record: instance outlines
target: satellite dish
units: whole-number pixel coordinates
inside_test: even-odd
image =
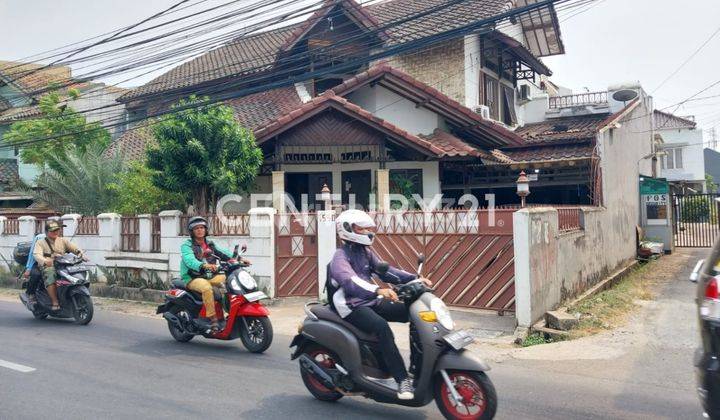
[[[612,98],[617,101],[624,102],[626,102],[636,98],[639,94],[635,91],[630,89],[624,89],[616,92],[612,94]]]

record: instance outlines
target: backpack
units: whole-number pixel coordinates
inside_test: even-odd
[[[13,257],[15,262],[23,266],[27,265],[27,261],[31,252],[31,248],[32,242],[19,242],[15,247],[13,251]]]

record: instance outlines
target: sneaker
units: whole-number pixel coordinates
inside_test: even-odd
[[[410,378],[406,378],[399,383],[398,388],[398,398],[401,400],[410,400],[414,398],[414,388],[412,384],[412,380]]]

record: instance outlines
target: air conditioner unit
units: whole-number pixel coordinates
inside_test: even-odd
[[[532,99],[530,93],[530,86],[528,85],[520,85],[519,98],[521,100],[528,100],[528,101]]]
[[[488,106],[484,105],[480,105],[476,107],[475,108],[475,112],[481,115],[482,118],[485,119],[489,120],[490,118],[490,109]]]

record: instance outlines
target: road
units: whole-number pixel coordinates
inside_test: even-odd
[[[99,310],[90,326],[82,327],[60,320],[36,321],[19,303],[0,301],[0,419],[24,419],[253,418],[272,419],[383,418],[410,419],[441,418],[435,404],[419,409],[390,406],[359,398],[345,398],[335,404],[321,403],[311,398],[299,378],[297,364],[289,361],[289,335],[276,335],[274,344],[265,355],[254,355],[246,352],[239,341],[223,342],[200,339],[184,344],[173,342],[164,321]],[[665,285],[657,301],[644,306],[635,319],[634,326],[603,337],[522,349],[494,365],[490,375],[499,394],[498,419],[702,418],[694,388],[691,360],[697,337],[694,315],[693,288],[685,279],[699,251],[693,251],[684,258],[678,278]],[[8,363],[21,365],[19,370],[7,367]]]

